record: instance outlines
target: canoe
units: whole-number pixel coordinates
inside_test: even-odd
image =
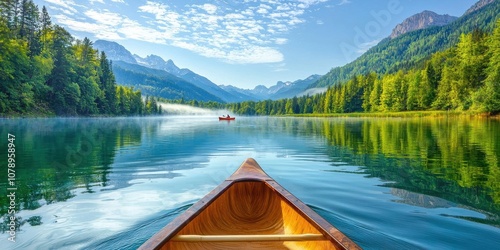
[[[150,249],[292,249],[361,249],[355,243],[267,175],[254,159],[248,158],[229,178],[175,219],[142,245],[139,249],[143,250]]]
[[[235,117],[219,117],[219,120],[235,120]]]

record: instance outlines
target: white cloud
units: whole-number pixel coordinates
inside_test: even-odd
[[[218,8],[216,8],[218,7],[212,4],[204,4],[201,8],[207,12],[207,13],[212,15],[216,13]]]
[[[180,32],[180,31],[186,23],[183,24],[181,21],[182,16],[178,13],[169,9],[167,5],[150,1],[149,1],[144,5],[139,7],[139,11],[147,13],[153,14],[155,18],[152,22],[153,26],[157,26],[158,30],[162,31],[166,39],[172,39],[176,34]]]
[[[271,10],[274,8],[266,4],[261,4],[260,3],[259,8],[269,9],[267,10]],[[265,2],[264,0],[263,2]]]
[[[109,40],[123,40],[125,39],[116,32],[117,31],[107,30],[100,30],[96,32],[96,36],[98,39]]]
[[[243,19],[245,16],[243,14],[237,13],[232,13],[225,15],[224,18],[229,19]]]
[[[308,5],[313,5],[324,2],[326,2],[329,0],[299,0],[297,1]]]
[[[76,13],[77,11],[73,6],[77,5],[71,0],[46,0],[46,2],[51,3],[62,8],[68,12],[71,13]]]
[[[274,63],[283,61],[284,57],[282,53],[277,50],[273,48],[268,47],[254,46],[244,47],[227,51],[216,48],[203,46],[187,42],[181,41],[176,41],[174,44],[175,46],[189,50],[197,53],[203,56],[211,58],[215,58],[223,60],[229,63],[245,64],[264,63]]]
[[[61,12],[62,13],[69,16],[74,16],[76,13],[76,11],[74,11],[64,8],[60,7],[50,6],[49,8],[52,10]]]
[[[149,42],[161,44],[166,44],[166,39],[165,41],[164,33],[155,29],[146,27],[135,21],[128,19],[126,19],[118,30],[118,32],[124,35],[128,39],[132,39]]]
[[[168,6],[162,3],[147,1],[145,5],[140,6],[139,9],[140,11],[148,13],[153,14],[158,18],[162,16],[167,12]]]
[[[274,64],[270,66],[272,67],[274,72],[281,72],[288,71],[288,69],[286,67],[286,63],[276,63],[278,64]]]
[[[223,2],[212,3],[184,4],[175,5],[170,2],[155,0],[148,0],[138,6],[139,17],[134,17],[110,11],[109,8],[98,8],[91,6],[79,6],[71,0],[45,0],[68,14],[57,16],[58,21],[62,24],[73,30],[91,33],[100,38],[105,38],[113,40],[124,39],[133,39],[161,44],[167,44],[188,50],[203,56],[220,59],[233,63],[276,63],[284,60],[284,55],[280,52],[279,47],[287,43],[287,33],[302,23],[307,22],[305,16],[308,8],[328,0],[242,0],[238,4]],[[109,1],[99,0],[89,0],[93,3],[109,4]],[[125,0],[109,0],[116,3],[125,3]],[[76,13],[82,13],[76,19]]]
[[[298,24],[305,22],[304,20],[299,18],[295,16],[291,16],[293,17],[290,17],[288,21],[286,22],[289,26],[293,26],[292,27],[297,25]]]
[[[251,47],[240,49],[242,50],[236,50],[230,51],[225,58],[233,62],[244,63],[272,63],[281,62],[285,59],[282,53],[273,48],[256,46],[251,46]]]
[[[246,10],[242,10],[241,13],[242,14],[249,17],[253,17],[255,15],[253,10],[251,9],[244,9]]]
[[[75,31],[86,32],[94,34],[97,38],[102,39],[119,40],[123,39],[113,28],[108,26],[104,24],[92,23],[79,21],[65,15],[60,14],[54,16],[60,24],[64,25],[70,29]]]
[[[274,24],[269,24],[268,27],[271,28],[267,31],[274,34],[280,32],[280,33],[284,33],[284,32],[288,31],[288,26],[286,24],[276,23],[272,23]]]
[[[65,15],[58,15],[54,16],[57,20],[60,23],[75,31],[86,32],[93,34],[96,38],[101,39],[115,40],[132,39],[156,43],[165,44],[167,35],[166,33],[156,29],[146,27],[136,21],[132,20],[117,13],[114,13],[107,10],[100,11],[92,10],[88,10],[83,14],[91,20],[87,21],[80,21],[72,17]]]
[[[281,45],[286,44],[288,41],[288,39],[284,38],[276,38],[275,41],[276,44]]]
[[[281,4],[283,5],[278,5],[276,9],[278,11],[287,11],[291,10],[291,6],[290,8],[289,4]]]
[[[114,13],[108,11],[104,11],[100,12],[93,10],[89,10],[85,12],[85,15],[96,21],[98,23],[110,26],[114,26],[118,25],[122,23],[124,19],[120,14]]]
[[[266,14],[270,12],[265,8],[258,8],[256,12],[260,14]]]
[[[341,6],[342,5],[349,4],[352,2],[349,0],[341,0],[341,2],[337,5]]]
[[[90,3],[93,4],[96,2],[98,2],[102,4],[104,4],[104,0],[90,0]]]

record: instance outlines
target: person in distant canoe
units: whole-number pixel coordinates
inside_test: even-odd
[[[230,118],[230,115],[228,113],[227,118]]]

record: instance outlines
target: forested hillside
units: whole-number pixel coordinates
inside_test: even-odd
[[[40,115],[54,114],[67,116],[82,115],[121,115],[144,114],[152,113],[159,110],[152,99],[148,99],[147,104],[143,102],[140,92],[130,88],[117,86],[112,70],[112,65],[104,53],[100,53],[92,48],[92,42],[88,39],[76,40],[63,28],[57,25],[53,25],[45,7],[40,12],[36,5],[30,0],[1,0],[0,10],[0,116],[19,115],[29,114]]]
[[[194,84],[171,74],[163,70],[154,69],[134,64],[127,63],[122,61],[113,62],[113,72],[115,73],[117,81],[122,85],[129,86],[139,89],[146,95],[154,96],[169,99],[180,99],[204,101],[210,101],[225,102],[220,98],[211,94],[203,89],[194,85]]]
[[[492,32],[495,22],[500,16],[500,1],[496,1],[485,6],[478,10],[468,13],[452,23],[448,25],[440,27],[435,27],[414,31],[398,37],[394,39],[388,38],[385,39],[354,61],[344,66],[334,68],[311,87],[325,87],[343,83],[349,80],[356,75],[363,75],[372,72],[379,74],[394,73],[400,70],[408,70],[415,67],[423,65],[432,54],[452,47],[458,42],[462,33],[470,33],[476,29],[480,29],[488,33]]]
[[[330,87],[326,93],[319,95],[288,99],[277,101],[247,102],[229,105],[230,109],[237,113],[251,115],[300,114],[314,113],[319,114],[361,112],[411,111],[434,110],[446,110],[469,111],[494,114],[500,112],[500,19],[496,24],[494,31],[490,34],[478,29],[470,33],[462,34],[458,42],[451,48],[434,54],[420,65],[415,66],[410,69],[384,74],[371,73],[354,76],[349,81]]]

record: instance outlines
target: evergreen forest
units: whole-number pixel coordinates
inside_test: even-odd
[[[115,77],[112,71],[112,63],[103,52],[100,53],[92,47],[92,43],[87,37],[82,40],[73,38],[71,34],[63,28],[53,24],[45,6],[40,11],[32,0],[0,0],[0,114],[4,116],[32,114],[31,115],[85,116],[106,115],[140,115],[161,113],[155,98],[142,99],[141,92],[129,87],[117,86]]]
[[[433,54],[425,60],[423,64],[407,70],[400,70],[393,73],[379,74],[374,72],[355,76],[346,82],[330,86],[326,92],[320,95],[296,97],[275,101],[268,100],[257,102],[248,101],[240,103],[228,104],[227,108],[236,113],[247,115],[323,114],[363,112],[392,112],[437,110],[450,111],[462,111],[492,115],[500,113],[500,19],[496,24],[492,34],[476,28],[472,33],[462,34],[457,44],[450,48]]]

